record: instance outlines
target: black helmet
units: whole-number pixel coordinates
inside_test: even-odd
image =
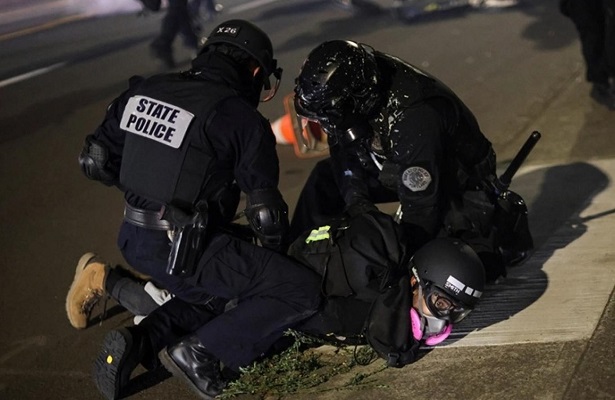
[[[472,248],[460,240],[451,238],[437,238],[427,243],[416,252],[410,261],[410,268],[413,275],[425,291],[426,302],[428,307],[434,316],[456,322],[464,318],[474,307],[478,302],[484,290],[485,284],[485,272],[482,262]],[[436,301],[440,294],[444,300],[449,299],[457,306],[447,309],[445,314],[439,315],[441,311],[437,306]],[[428,298],[433,294],[433,299]]]
[[[295,83],[295,106],[298,114],[305,118],[318,121],[328,133],[333,134],[345,131],[355,125],[357,119],[365,119],[372,112],[380,97],[378,90],[379,74],[373,50],[368,46],[350,41],[334,40],[323,43],[311,51],[303,64]]]
[[[264,81],[265,89],[270,90],[272,87],[269,81],[269,76],[273,74],[276,78],[276,82],[273,94],[269,98],[273,97],[278,88],[282,73],[282,69],[277,66],[277,60],[273,58],[273,48],[272,43],[268,35],[262,30],[255,25],[245,20],[236,19],[227,21],[220,24],[214,28],[203,45],[203,49],[213,44],[221,43],[225,43],[233,45],[245,51],[257,61],[263,70],[265,79]]]

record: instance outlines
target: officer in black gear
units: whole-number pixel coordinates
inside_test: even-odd
[[[282,347],[280,343],[272,349],[273,342],[289,327],[337,344],[368,344],[393,367],[402,367],[417,360],[420,346],[435,346],[446,339],[455,325],[465,318],[478,302],[484,289],[485,275],[480,259],[469,246],[458,239],[438,238],[429,242],[413,255],[400,225],[389,215],[371,210],[347,219],[333,219],[327,225],[304,233],[289,248],[289,258],[227,235],[218,235],[198,262],[209,266],[201,269],[202,275],[192,278],[196,284],[221,297],[235,297],[239,299],[236,307],[218,307],[215,302],[207,304],[189,304],[176,297],[156,309],[137,326],[111,331],[106,337],[95,365],[95,378],[98,389],[109,399],[120,397],[138,363],[150,369],[157,363],[156,354],[168,370],[182,379],[203,398],[213,398],[222,392],[235,371]],[[240,272],[235,282],[219,280],[223,270],[231,268]],[[241,249],[231,254],[219,250],[229,246]]]
[[[315,312],[320,304],[319,278],[317,274],[284,255],[225,233],[215,233],[198,261],[197,274],[183,279],[209,297],[208,301],[197,303],[187,302],[176,296],[154,310],[137,325],[111,331],[106,336],[94,365],[94,380],[99,391],[108,399],[122,398],[132,370],[140,363],[150,370],[158,365],[158,356],[167,369],[190,386],[203,398],[213,398],[223,390],[229,378],[237,376],[241,368],[248,366],[265,353],[283,336],[284,332]],[[222,299],[234,299],[229,305]]]
[[[295,93],[295,108],[299,116],[318,122],[327,134],[330,156],[316,165],[301,192],[291,224],[291,238],[296,237],[305,230],[319,225],[326,219],[344,212],[354,214],[375,208],[374,204],[399,201],[401,205],[401,222],[417,247],[438,235],[461,237],[471,245],[489,267],[491,279],[504,274],[504,263],[493,237],[493,218],[495,198],[492,182],[495,178],[496,157],[490,142],[482,133],[475,117],[464,103],[446,86],[436,78],[397,57],[379,52],[366,45],[344,40],[332,40],[317,46],[307,57],[296,80]]]
[[[118,245],[128,263],[138,271],[151,277],[156,284],[185,300],[196,304],[206,301],[208,297],[175,275],[193,275],[196,263],[207,244],[207,236],[214,232],[225,231],[236,214],[240,191],[246,192],[247,202],[245,214],[261,244],[277,251],[285,251],[288,226],[288,208],[278,189],[279,169],[274,137],[269,123],[256,109],[260,100],[269,100],[275,93],[278,84],[271,85],[270,77],[279,82],[282,72],[273,56],[272,42],[263,31],[248,21],[231,19],[215,28],[189,70],[185,72],[131,78],[129,88],[112,102],[101,125],[86,140],[79,161],[84,173],[88,178],[119,187],[124,193],[126,204],[124,220],[119,232]]]

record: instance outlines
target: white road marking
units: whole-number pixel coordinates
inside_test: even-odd
[[[233,7],[229,9],[228,13],[231,14],[237,13],[249,10],[256,8],[260,6],[266,5],[281,1],[282,0],[254,0],[256,1],[249,2],[245,4]]]
[[[33,77],[38,76],[59,68],[65,66],[69,62],[60,62],[47,67],[42,68],[32,71],[1,81],[0,82],[0,87],[4,87],[15,83],[29,79]]]
[[[61,62],[42,68],[0,81],[0,87],[3,87],[22,81],[38,76],[64,66],[68,64],[68,62]],[[38,31],[40,29],[46,29],[49,27],[55,26],[61,23],[73,21],[73,20],[87,17],[90,15],[80,15],[76,16],[71,16],[62,18],[58,20],[58,23],[51,22],[38,27],[31,28],[15,33],[3,35],[0,35],[0,39],[8,39],[21,34],[21,32],[26,33]],[[249,10],[266,5],[281,1],[282,0],[256,0],[251,2],[230,8],[225,14],[234,14]],[[61,1],[52,4],[55,4],[63,3]],[[32,8],[25,10],[28,11],[32,11]]]

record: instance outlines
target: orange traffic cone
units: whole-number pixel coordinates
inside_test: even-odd
[[[294,92],[284,97],[284,106],[286,113],[281,117],[271,123],[272,130],[275,135],[277,143],[285,145],[289,144],[293,146],[296,156],[300,158],[320,157],[328,154],[328,149],[326,135],[318,123],[297,117],[293,102]]]
[[[277,143],[286,145],[289,144],[296,144],[296,139],[294,133],[290,114],[287,113],[270,124],[275,135]]]

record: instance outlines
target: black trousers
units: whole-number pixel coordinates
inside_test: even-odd
[[[165,289],[174,295],[189,303],[200,304],[207,302],[211,296],[203,291],[203,289],[190,284],[184,279],[177,276],[170,275],[166,273],[171,244],[166,231],[161,231],[141,228],[124,221],[121,226],[118,238],[118,246],[128,264],[139,272],[150,277],[157,286]]]
[[[198,38],[194,31],[188,9],[187,0],[170,0],[164,17],[161,23],[161,28],[159,36],[155,39],[152,45],[159,50],[171,52],[173,42],[178,34],[182,35],[185,46],[195,49],[198,47]]]
[[[569,0],[569,7],[570,16],[579,34],[583,56],[586,63],[586,79],[590,82],[600,84],[608,84],[609,77],[615,77],[615,0]]]
[[[184,280],[189,289],[189,297],[195,295],[194,288],[200,291],[202,299],[214,295],[217,299],[212,304],[186,302],[180,298],[173,299],[154,311],[140,323],[150,337],[155,353],[185,334],[194,333],[205,347],[226,366],[235,370],[248,365],[265,353],[281,338],[285,330],[314,314],[320,303],[320,277],[307,268],[286,256],[227,235],[218,235],[213,238],[201,259],[195,275]],[[234,299],[236,306],[223,312],[220,307],[221,299]],[[212,311],[211,304],[216,305]]]

